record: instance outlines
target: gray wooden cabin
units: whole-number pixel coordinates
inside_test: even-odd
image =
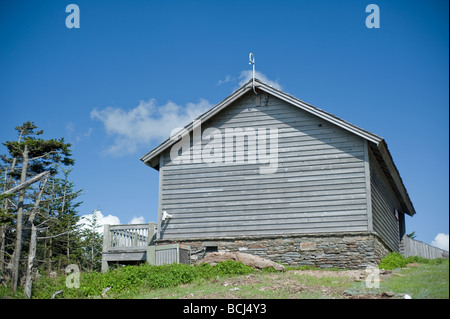
[[[405,232],[405,214],[413,216],[415,211],[404,185],[383,138],[349,123],[335,116],[259,81],[255,79],[255,95],[251,80],[224,100],[186,126],[184,132],[190,144],[174,154],[174,150],[182,140],[182,134],[176,134],[140,158],[147,165],[159,171],[159,196],[156,242],[176,242],[211,241],[225,239],[233,240],[282,236],[319,236],[323,234],[374,234],[388,251],[399,251],[400,241]],[[221,158],[214,163],[206,162],[202,158],[211,143],[211,132],[220,131],[225,137],[227,129],[235,134],[233,141],[243,137],[245,144],[224,144],[216,150],[222,150]],[[255,160],[256,147],[266,147],[265,151],[269,154],[269,147],[275,143],[277,148],[276,169],[269,173],[261,173],[261,167],[269,167],[269,163],[262,158]],[[277,141],[269,139],[270,128],[277,131]],[[265,129],[267,140],[263,141],[260,133],[259,129]],[[195,130],[201,122],[201,142]],[[235,160],[231,162],[224,157],[235,155]],[[163,221],[163,212],[172,216]]]

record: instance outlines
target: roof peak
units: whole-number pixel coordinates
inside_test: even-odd
[[[415,211],[388,149],[386,144],[383,138],[377,135],[363,129],[319,108],[309,104],[283,91],[273,87],[257,78],[252,78],[231,94],[222,101],[186,125],[185,129],[187,133],[193,131],[194,125],[194,121],[199,120],[206,121],[240,98],[244,95],[253,90],[253,83],[255,83],[255,89],[268,93],[290,104],[346,130],[358,136],[371,143],[379,150],[382,156],[382,160],[386,163],[390,174],[394,177],[394,183],[399,190],[406,204],[408,214],[414,215]],[[143,162],[150,166],[155,167],[159,165],[158,155],[178,141],[169,137],[168,139],[152,150],[140,158]]]

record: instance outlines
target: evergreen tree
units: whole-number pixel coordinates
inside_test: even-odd
[[[44,131],[37,131],[37,126],[32,122],[27,122],[20,126],[16,127],[18,134],[18,141],[7,141],[2,144],[7,147],[10,157],[2,156],[3,162],[9,166],[9,170],[6,185],[9,190],[14,181],[18,181],[20,185],[24,184],[28,179],[42,172],[48,171],[55,175],[56,171],[51,166],[60,163],[67,165],[73,165],[75,161],[71,158],[70,143],[65,143],[63,138],[57,140],[53,139],[45,140],[38,137]],[[30,187],[19,189],[17,196],[17,209],[12,209],[16,211],[15,230],[15,236],[14,251],[11,258],[10,266],[12,273],[11,279],[13,292],[17,289],[22,248],[24,241],[24,221],[28,229],[32,229],[36,212],[38,208],[41,195],[33,196],[30,193]],[[36,194],[32,187],[31,189],[32,194]],[[33,198],[38,199],[33,205]],[[25,216],[29,209],[29,217]],[[3,199],[3,205],[8,206]],[[41,194],[41,188],[37,194]]]
[[[41,259],[45,262],[48,274],[53,270],[60,270],[73,263],[80,263],[81,256],[79,252],[81,243],[80,238],[80,232],[78,223],[80,219],[77,210],[81,202],[76,201],[82,190],[75,191],[73,182],[69,180],[70,169],[64,168],[56,168],[62,175],[61,179],[53,175],[47,184],[46,191],[46,198],[43,202],[39,219],[36,223],[37,225],[41,224],[43,225],[38,227],[42,230],[38,238]],[[56,267],[52,266],[56,263]]]
[[[19,277],[19,270],[25,270],[25,294],[31,298],[33,270],[40,269],[48,272],[64,270],[68,264],[76,264],[85,271],[99,271],[101,266],[102,238],[97,210],[83,224],[77,211],[81,203],[78,199],[81,193],[70,180],[71,167],[74,163],[70,151],[70,144],[64,142],[64,139],[54,140],[44,140],[39,137],[44,131],[38,131],[33,122],[27,122],[16,128],[18,135],[17,141],[8,141],[2,144],[7,147],[8,155],[0,155],[0,238],[1,242],[0,257],[0,276],[7,264],[11,274],[11,283],[14,292],[17,288]],[[8,259],[9,263],[4,262]]]
[[[412,232],[411,233],[406,235],[408,237],[412,239],[416,238],[416,234],[415,233],[417,232],[414,231]]]
[[[98,220],[97,210],[94,210],[91,218],[84,217],[85,221],[85,226],[82,231],[82,236],[84,252],[83,259],[83,269],[90,271],[97,271],[101,270],[101,260],[102,252],[103,236],[99,233],[101,226]]]
[[[9,203],[10,199],[15,195],[13,194],[0,194],[0,277],[4,273],[6,264],[5,261],[5,254],[8,245],[7,240],[7,234],[11,228],[10,226],[14,220],[14,215],[10,209],[9,211]],[[8,187],[7,184],[8,168],[0,163],[0,171],[3,178],[0,178],[0,190],[6,191]]]

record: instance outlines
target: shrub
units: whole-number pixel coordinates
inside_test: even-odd
[[[448,259],[443,258],[429,259],[423,257],[417,256],[411,256],[406,258],[407,263],[418,263],[422,264],[439,265],[443,264],[449,261],[448,260]]]
[[[378,268],[383,269],[391,270],[397,268],[402,268],[406,266],[407,262],[406,258],[402,255],[398,253],[394,252],[392,252],[389,254],[381,260],[379,265]]]
[[[430,261],[430,259],[428,259],[418,256],[410,256],[406,258],[406,263],[413,263],[428,264]]]
[[[392,252],[382,259],[378,267],[381,269],[385,269],[390,270],[397,268],[401,268],[406,267],[407,264],[412,263],[426,264],[435,265],[439,265],[448,262],[448,260],[443,258],[432,259],[428,259],[423,257],[417,256],[411,256],[406,258],[402,255],[396,252]]]
[[[218,275],[243,275],[252,273],[255,270],[251,267],[243,264],[242,263],[231,260],[225,260],[227,261],[220,262],[214,267],[217,274]]]
[[[217,276],[217,274],[214,268],[214,267],[207,263],[202,263],[196,267],[199,273],[199,277],[201,278],[208,279],[216,278]]]
[[[63,290],[62,298],[89,298],[100,296],[106,287],[111,287],[108,293],[109,296],[131,293],[141,289],[155,289],[171,287],[191,282],[198,278],[207,279],[216,278],[217,276],[238,275],[248,274],[254,272],[254,269],[239,262],[229,260],[219,263],[213,267],[208,264],[202,264],[197,266],[193,266],[182,264],[174,264],[157,266],[144,264],[136,266],[126,266],[103,273],[95,272],[81,273],[80,282],[80,288],[67,288],[65,284],[66,277],[62,276],[55,278],[51,278],[43,276],[38,280],[36,280],[33,286],[33,294],[34,298],[50,299],[53,293],[59,290]]]

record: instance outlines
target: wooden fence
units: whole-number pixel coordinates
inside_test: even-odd
[[[416,240],[410,238],[405,235],[402,240],[400,244],[400,253],[406,257],[413,256],[418,256],[429,259],[444,258],[448,258],[449,252],[441,249]]]

